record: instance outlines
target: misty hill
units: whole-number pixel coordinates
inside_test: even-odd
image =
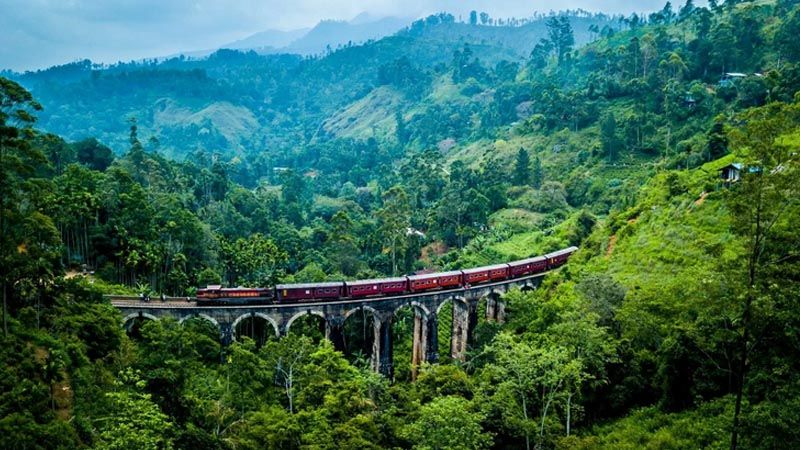
[[[358,44],[390,35],[407,26],[413,19],[394,17],[376,17],[363,13],[349,21],[323,20],[313,27],[287,31],[269,30],[257,33],[240,40],[220,46],[221,49],[254,50],[261,54],[272,53],[291,53],[303,55],[311,55],[320,54],[347,45]]]
[[[376,20],[363,21],[367,18],[347,22],[343,21],[322,21],[301,37],[295,40],[285,47],[280,49],[281,52],[295,53],[305,55],[322,53],[327,49],[333,49],[350,43],[354,44],[384,37],[393,34],[409,24],[411,20],[406,18],[386,17]]]
[[[446,75],[456,53],[467,48],[482,67],[493,68],[501,61],[517,64],[526,58],[539,40],[547,35],[546,17],[520,25],[485,26],[456,23],[452,16],[444,14],[418,21],[394,35],[360,45],[349,45],[324,57],[303,58],[299,56],[220,50],[206,58],[192,59],[181,57],[143,63],[122,63],[108,67],[98,67],[86,61],[13,76],[32,91],[45,107],[39,122],[40,127],[72,139],[96,136],[120,153],[127,148],[127,118],[136,116],[142,135],[157,137],[162,152],[179,158],[198,149],[242,155],[289,147],[326,136],[351,135],[352,126],[345,126],[337,117],[350,114],[347,120],[361,123],[360,130],[373,130],[369,114],[381,123],[376,129],[384,134],[394,129],[386,126],[387,115],[393,116],[396,108],[406,112],[427,93],[435,91],[435,81]],[[362,18],[351,23],[325,22],[289,46],[300,52],[333,41],[322,36],[345,36],[352,41],[354,28],[363,31],[362,37],[400,25],[402,19],[386,19],[364,22]],[[591,23],[601,28],[615,24],[609,16],[571,16],[577,46],[586,43],[590,37],[587,30]],[[370,99],[387,98],[384,94],[365,98],[361,111],[354,105],[380,86],[400,92],[402,96],[376,110],[370,106]],[[379,79],[380,72],[397,72],[407,72],[408,80]],[[187,122],[182,115],[171,120],[166,116],[172,111],[189,112],[195,119]],[[233,131],[220,129],[218,123],[237,123]],[[433,102],[449,100],[439,92]],[[165,111],[158,111],[163,104],[172,105]],[[214,114],[225,114],[224,120]]]
[[[302,37],[309,32],[310,28],[299,29],[286,31],[278,30],[267,30],[254,34],[242,39],[221,46],[219,48],[240,50],[259,49],[276,49],[288,46],[294,41]]]

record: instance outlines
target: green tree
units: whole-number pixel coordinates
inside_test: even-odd
[[[514,184],[520,186],[527,186],[531,180],[530,156],[527,150],[523,148],[520,148],[517,153],[514,168],[514,177],[513,175]]]
[[[616,161],[619,156],[619,148],[621,145],[621,141],[618,137],[617,132],[617,124],[616,119],[613,113],[610,112],[603,115],[600,120],[600,137],[602,154],[611,161]]]
[[[421,407],[419,418],[402,429],[402,436],[413,444],[412,448],[420,450],[467,450],[487,448],[492,445],[492,437],[481,428],[482,414],[476,411],[471,402],[461,397],[452,396],[438,397],[431,402]]]
[[[37,272],[37,258],[45,255],[36,255],[41,251],[47,252],[47,248],[55,244],[51,237],[46,236],[54,230],[51,219],[36,211],[26,211],[22,208],[24,192],[21,188],[26,179],[32,175],[35,166],[44,162],[44,156],[37,150],[32,147],[30,142],[33,136],[32,126],[35,121],[32,112],[41,110],[41,106],[33,99],[32,95],[16,82],[0,77],[0,284],[3,300],[3,333],[8,334],[8,306],[9,288],[15,285],[15,282],[23,278],[48,280],[52,278],[52,267],[40,266],[44,273],[29,273],[30,268]],[[41,262],[46,262],[47,258],[42,258]]]
[[[713,124],[707,135],[707,149],[708,159],[711,160],[717,159],[728,153],[728,140],[724,126],[724,122],[720,119],[716,119]]]
[[[273,240],[257,233],[245,238],[240,238],[233,242],[222,239],[221,245],[226,267],[226,271],[229,284],[233,286],[239,283],[250,283],[257,286],[267,286],[274,285],[278,278],[281,265],[287,260],[287,253],[276,246]]]
[[[536,189],[540,189],[544,180],[544,176],[542,167],[541,160],[537,154],[533,161],[533,168],[531,174],[531,182],[532,186]]]
[[[359,271],[362,265],[358,258],[359,252],[357,238],[353,235],[355,224],[346,211],[340,210],[331,217],[331,232],[327,244],[330,248],[329,257],[335,266],[336,270],[348,276],[355,276]]]
[[[564,62],[567,56],[572,50],[575,43],[574,34],[568,17],[564,15],[560,16],[554,16],[548,19],[546,23],[549,41],[556,54],[558,65],[561,66]]]
[[[397,275],[397,255],[402,252],[407,244],[407,235],[410,224],[411,209],[406,192],[400,185],[391,188],[382,195],[383,207],[376,213],[379,221],[379,231],[385,246],[390,254],[392,263],[392,274]]]
[[[800,175],[800,162],[795,151],[797,139],[796,134],[788,138],[784,135],[796,130],[800,121],[800,110],[797,105],[772,104],[765,107],[750,110],[737,117],[742,125],[731,132],[732,141],[737,154],[745,161],[741,182],[727,194],[726,198],[731,217],[733,231],[744,241],[745,251],[741,254],[740,263],[731,275],[740,289],[738,296],[741,300],[739,326],[739,342],[736,399],[731,438],[731,450],[737,449],[740,430],[740,417],[747,375],[750,370],[750,362],[756,355],[751,354],[754,342],[760,337],[753,332],[758,313],[767,314],[764,303],[777,294],[770,266],[792,259],[793,246],[786,244],[799,238],[793,218],[800,217],[800,184],[796,181]]]
[[[168,450],[173,448],[171,436],[173,425],[169,422],[168,418],[151,399],[151,395],[141,392],[145,385],[138,377],[135,372],[127,371],[121,377],[123,381],[132,384],[130,388],[105,393],[108,409],[104,415],[94,420],[98,431],[94,449],[101,450]]]

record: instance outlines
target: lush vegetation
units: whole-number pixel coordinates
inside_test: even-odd
[[[647,17],[610,18],[579,13],[501,24],[476,12],[467,25],[448,15],[433,16],[392,37],[308,59],[226,51],[198,61],[177,60],[93,69],[88,62],[0,79],[0,281],[3,298],[3,376],[0,392],[0,440],[3,448],[423,448],[776,448],[800,446],[798,407],[799,253],[800,56],[794,37],[800,29],[800,8],[795,1],[729,1],[704,7],[669,5]],[[207,283],[268,285],[276,282],[360,278],[485,264],[529,256],[570,244],[582,249],[536,292],[507,294],[507,323],[479,323],[467,362],[428,365],[409,383],[410,313],[402,313],[395,323],[395,381],[369,372],[365,317],[348,319],[348,351],[337,353],[310,321],[282,340],[265,339],[255,323],[238,330],[241,340],[221,348],[218,330],[201,319],[136,323],[128,336],[102,293],[146,292],[185,295]],[[740,181],[723,183],[718,171],[732,163],[741,164]],[[447,313],[439,324],[446,353]]]

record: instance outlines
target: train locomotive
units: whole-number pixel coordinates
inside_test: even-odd
[[[473,285],[497,282],[533,275],[562,266],[578,247],[570,247],[548,254],[502,264],[446,272],[442,272],[391,278],[334,282],[290,284],[280,284],[270,288],[224,288],[218,285],[198,289],[196,297],[198,306],[277,304],[319,302],[357,299],[409,294],[431,291],[468,288]]]

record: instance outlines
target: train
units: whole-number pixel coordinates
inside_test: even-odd
[[[208,286],[197,290],[196,299],[198,306],[211,306],[300,303],[320,302],[372,298],[420,293],[432,291],[470,288],[470,286],[503,281],[537,274],[562,266],[578,248],[574,246],[543,255],[502,264],[452,271],[413,275],[389,278],[362,280],[313,283],[283,284],[265,288],[249,288],[245,287],[225,288],[219,285]]]

